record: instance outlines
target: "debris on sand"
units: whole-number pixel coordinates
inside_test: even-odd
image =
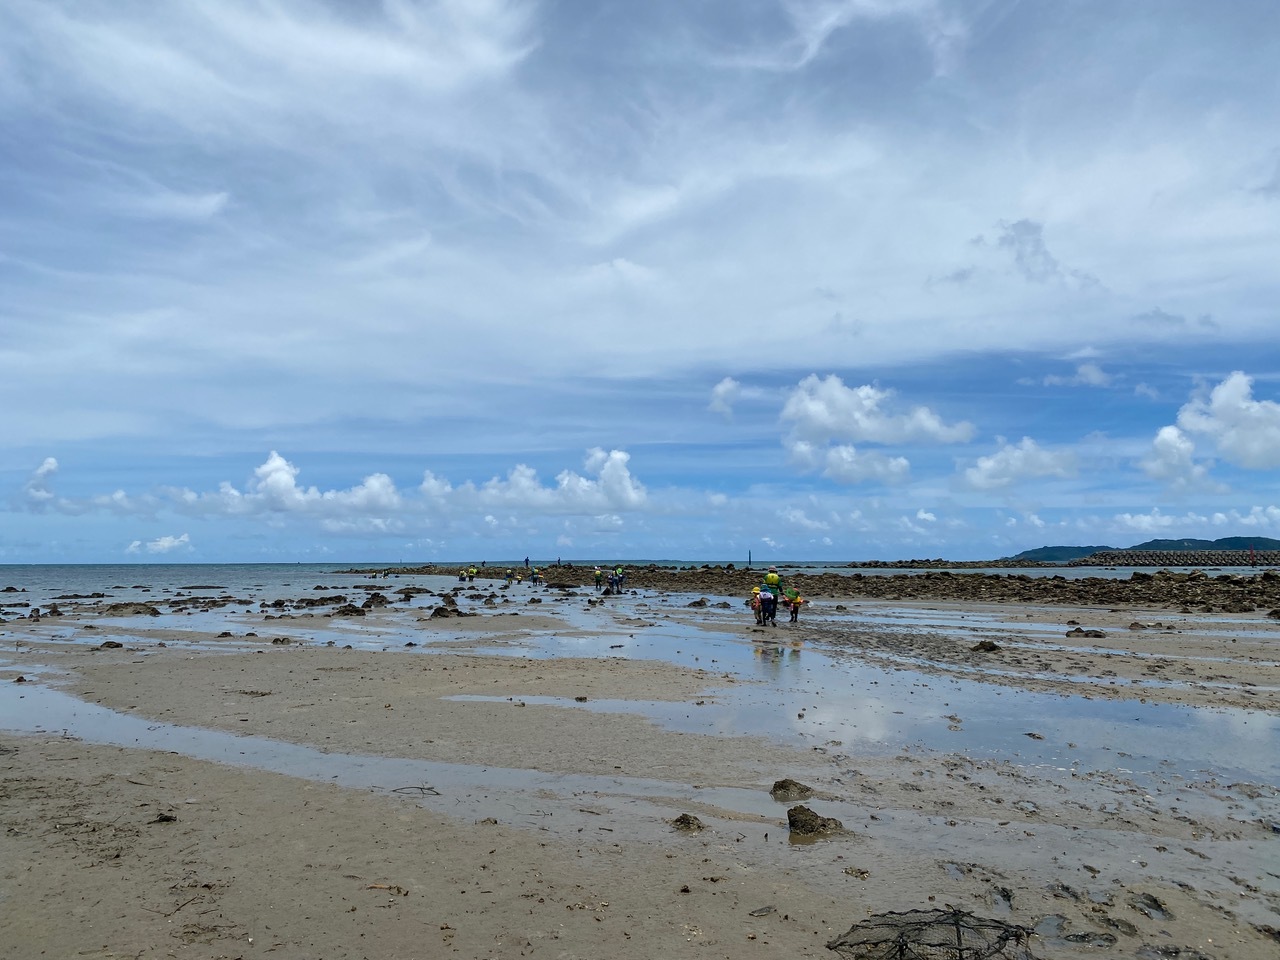
[[[775,782],[769,792],[775,801],[793,803],[808,799],[816,793],[812,787],[789,778],[783,778]]]
[[[697,832],[703,830],[705,826],[699,818],[691,814],[685,813],[670,821],[671,825],[677,830],[688,832]]]
[[[992,653],[1000,651],[1002,649],[999,644],[992,640],[988,639],[983,639],[970,648],[972,652]]]
[[[798,805],[788,809],[788,826],[792,835],[803,836],[818,836],[838,832],[844,829],[843,824],[838,819],[823,817],[804,805]]]
[[[1173,919],[1173,915],[1162,901],[1150,893],[1136,893],[1127,898],[1129,906],[1152,919],[1163,921]]]
[[[827,948],[850,960],[892,960],[915,957],[937,960],[983,960],[987,958],[1004,958],[1008,960],[1035,960],[1027,945],[1032,932],[1025,928],[994,919],[982,918],[961,910],[915,910],[876,914],[854,925],[842,935],[827,943]]]

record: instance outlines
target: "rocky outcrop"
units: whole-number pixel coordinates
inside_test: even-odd
[[[784,574],[784,586],[796,588],[806,599],[871,600],[897,601],[948,600],[994,603],[1023,603],[1053,605],[1103,604],[1223,610],[1248,608],[1267,610],[1280,608],[1280,572],[1268,570],[1254,574],[1211,574],[1201,571],[1136,571],[1127,578],[1045,576],[940,570],[906,574],[877,574],[825,572]],[[628,587],[709,596],[746,597],[762,576],[761,570],[719,566],[684,567],[651,565],[626,568]],[[591,582],[591,570],[578,567],[583,587]],[[430,567],[415,572],[431,573]]]

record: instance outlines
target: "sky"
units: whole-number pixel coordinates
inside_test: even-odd
[[[1129,545],[1155,537],[1280,536],[1280,4],[1270,0],[1024,0],[648,0],[4,0],[0,23],[0,563],[689,559],[706,560],[994,559],[1046,544]]]

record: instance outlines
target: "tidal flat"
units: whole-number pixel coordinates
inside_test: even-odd
[[[953,595],[871,596],[859,581],[824,578],[797,622],[757,627],[740,594],[714,582],[633,577],[622,595],[601,597],[590,584],[463,583],[434,573],[227,574],[221,582],[37,583],[0,593],[0,939],[15,956],[206,957],[832,956],[825,943],[870,913],[950,906],[1027,927],[1034,956],[1272,958],[1280,946],[1280,622],[1262,607],[1235,613],[1174,600],[1051,603]],[[805,805],[843,828],[819,839],[794,837],[771,786],[786,777],[812,788]],[[672,827],[685,814],[702,829]]]

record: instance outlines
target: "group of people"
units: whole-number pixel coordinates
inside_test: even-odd
[[[505,570],[504,579],[504,586],[511,586],[513,583],[517,585],[522,584],[526,578],[524,569],[518,569],[514,570],[509,568]],[[545,579],[539,567],[529,567],[528,579],[531,585],[545,584]]]
[[[797,622],[801,606],[806,602],[795,589],[785,588],[776,567],[770,567],[761,585],[754,587],[747,603],[754,612],[757,625],[768,625],[775,626],[779,603],[790,611],[790,622]]]
[[[606,575],[602,568],[598,566],[594,569],[593,576],[595,587],[598,593],[604,591],[606,580],[608,589],[613,594],[620,593],[625,582],[625,572],[622,565],[618,564]]]

